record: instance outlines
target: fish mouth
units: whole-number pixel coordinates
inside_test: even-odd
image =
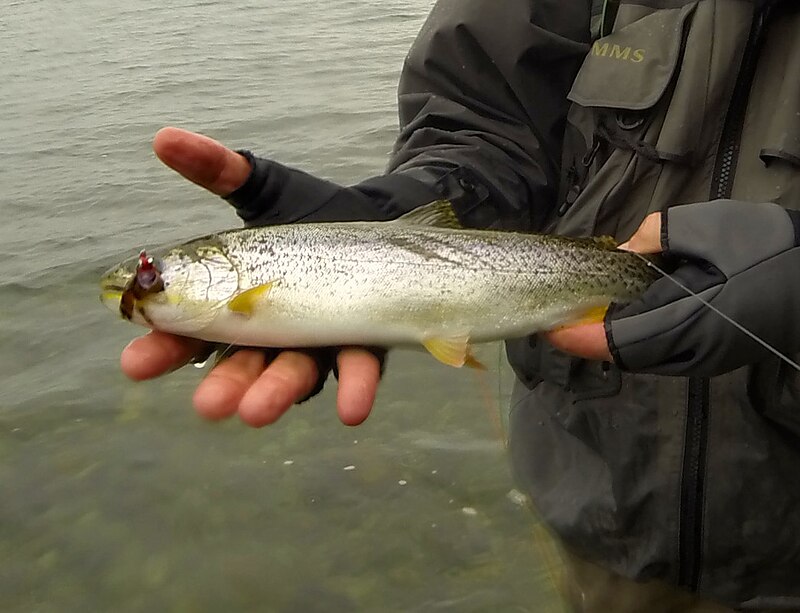
[[[119,307],[123,292],[123,288],[111,287],[102,287],[100,297],[101,302],[110,308],[115,309]]]
[[[128,284],[134,273],[122,267],[115,267],[104,274],[100,280],[100,300],[106,307],[113,311],[119,311],[120,303],[124,292]]]

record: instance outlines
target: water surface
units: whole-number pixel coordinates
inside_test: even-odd
[[[0,370],[0,608],[4,611],[541,611],[555,608],[547,572],[531,536],[533,518],[515,497],[500,435],[474,376],[441,366],[420,352],[394,354],[372,418],[360,429],[345,429],[335,418],[332,390],[294,411],[275,426],[254,432],[235,422],[209,425],[193,415],[190,398],[201,373],[190,368],[154,382],[133,385],[118,372],[118,352],[138,331],[108,314],[97,300],[96,278],[110,263],[141,248],[237,225],[225,203],[186,183],[158,163],[150,151],[151,136],[163,125],[180,125],[347,184],[381,172],[396,131],[395,90],[402,59],[431,4],[430,0],[231,2],[204,1],[113,3],[97,0],[68,3],[7,2],[0,16],[0,195]],[[486,384],[494,401],[506,401],[496,368]],[[494,366],[500,362],[495,348],[484,354]]]

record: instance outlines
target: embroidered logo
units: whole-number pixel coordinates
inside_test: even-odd
[[[645,58],[646,50],[642,48],[633,49],[632,47],[628,46],[623,47],[617,44],[611,44],[607,42],[594,41],[592,48],[591,54],[600,57],[607,57],[611,59],[623,61],[629,61],[635,63],[639,63],[643,62]]]

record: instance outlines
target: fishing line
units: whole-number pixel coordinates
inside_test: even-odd
[[[644,262],[650,267],[684,291],[696,299],[713,312],[735,327],[740,331],[792,367],[800,373],[800,365],[762,339],[732,318],[721,311],[699,295],[662,269],[653,262],[641,254],[635,252],[631,252]]]
[[[503,396],[503,371],[504,343],[499,343],[497,353],[497,395],[496,399],[498,407],[503,406],[502,398]],[[508,430],[507,419],[503,419],[503,415],[501,411],[500,415],[500,419],[503,431],[502,431],[504,446],[508,447]]]
[[[492,426],[496,438],[502,442],[504,447],[506,446],[506,438],[501,416],[500,402],[495,403],[492,394],[489,379],[489,370],[473,370],[479,393],[482,399],[482,405]],[[498,377],[500,372],[498,368]]]

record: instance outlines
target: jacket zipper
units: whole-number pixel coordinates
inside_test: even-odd
[[[703,523],[704,494],[707,453],[710,379],[701,377],[689,377],[687,385],[686,405],[687,413],[681,491],[679,534],[679,583],[695,592],[699,586],[702,563]],[[710,195],[711,199],[731,198],[745,116],[749,99],[749,94],[754,78],[765,24],[771,4],[762,9],[756,9],[726,118],[715,163]]]

